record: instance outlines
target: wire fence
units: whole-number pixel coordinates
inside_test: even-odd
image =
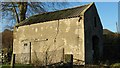
[[[15,55],[15,63],[24,64],[31,64],[38,65],[42,66],[49,65],[56,63],[63,62],[64,60],[64,49],[60,49],[60,50],[49,51],[43,52],[38,52],[24,53],[20,53]]]

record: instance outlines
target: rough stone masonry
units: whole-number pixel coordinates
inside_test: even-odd
[[[52,60],[51,62],[55,63],[60,62],[63,55],[61,51],[57,53],[54,53],[55,51],[60,50],[64,48],[64,54],[72,54],[73,56],[73,62],[76,63],[80,63],[85,64],[94,63],[94,61],[99,61],[102,54],[102,25],[94,3],[92,3],[90,4],[85,5],[78,7],[72,8],[58,11],[45,13],[36,15],[29,18],[17,25],[16,26],[14,29],[14,40],[13,53],[16,54],[16,63],[29,63],[29,60],[31,60],[31,63],[34,63],[35,58],[36,55],[40,63],[41,59],[42,60],[41,56],[45,57],[44,56],[42,53],[48,52],[46,51],[53,51],[54,54],[51,55],[56,55],[56,57],[52,58]],[[22,59],[24,60],[20,60],[20,57],[22,56]],[[49,52],[47,53],[50,54]],[[25,60],[26,57],[26,62]],[[23,55],[21,55],[22,53]]]

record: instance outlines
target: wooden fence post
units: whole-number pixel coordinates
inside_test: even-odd
[[[62,60],[64,64],[64,47],[63,49],[63,53]]]
[[[30,43],[30,55],[29,60],[29,64],[31,64],[31,41]]]
[[[73,55],[71,54],[65,54],[65,62],[67,65],[67,67],[72,68],[73,68]]]
[[[46,50],[46,56],[45,54],[46,60],[45,58],[46,67],[48,62],[47,59],[48,61],[47,57],[48,55]]]
[[[14,68],[15,60],[15,54],[12,54],[11,64],[11,68]]]

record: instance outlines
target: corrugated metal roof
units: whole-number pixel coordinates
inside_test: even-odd
[[[73,8],[66,9],[52,12],[50,12],[39,14],[32,16],[25,20],[16,25],[16,27],[26,25],[30,25],[31,24],[44,22],[49,21],[61,19],[70,18],[75,17],[79,17],[81,12],[89,6],[91,4],[86,4],[88,5],[85,5]]]

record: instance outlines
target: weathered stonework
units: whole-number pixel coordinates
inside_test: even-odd
[[[94,55],[97,55],[97,52],[100,56],[102,53],[102,26],[96,9],[94,4],[90,4],[86,9],[81,12],[80,16],[76,17],[73,17],[64,19],[60,19],[49,21],[32,24],[20,26],[19,27],[15,27],[14,32],[14,40],[13,53],[16,54],[24,54],[26,53],[25,59],[27,55],[27,59],[31,59],[30,63],[34,63],[35,58],[36,60],[35,56],[37,56],[39,62],[44,59],[40,58],[42,57],[46,58],[45,57],[42,53],[47,53],[47,51],[54,51],[54,52],[58,50],[64,49],[64,54],[73,54],[73,62],[75,62],[75,63],[79,61],[83,64],[93,63],[94,59],[93,60]],[[51,54],[54,55],[56,54],[56,58],[55,56],[52,61],[53,63],[61,61],[61,58],[64,58],[61,51],[59,53]],[[22,62],[28,63],[30,62],[26,62],[19,59],[19,57],[21,56],[17,55],[16,62],[20,63],[18,62],[24,63]],[[95,39],[98,39],[98,42],[96,43]],[[95,58],[98,60],[99,60],[100,57]],[[100,50],[96,50],[97,47]],[[95,21],[94,19],[95,16]],[[39,53],[41,54],[38,54]]]
[[[83,42],[84,38],[84,33],[83,29],[84,29],[83,25],[82,20],[79,22],[78,23],[79,18],[78,16],[78,18],[74,18],[66,19],[51,21],[48,22],[35,24],[26,26],[22,26],[17,28],[17,31],[14,32],[14,36],[16,37],[13,37],[18,39],[14,39],[14,47],[18,47],[20,49],[14,48],[14,53],[29,53],[29,48],[25,48],[28,50],[25,50],[24,45],[24,43],[28,43],[31,42],[31,52],[45,52],[49,47],[49,51],[58,50],[64,48],[65,50],[65,54],[74,54],[74,58],[77,59],[83,60],[84,62],[84,40]],[[68,23],[70,24],[65,24]],[[20,45],[22,46],[17,46]],[[79,24],[81,25],[78,25]]]
[[[93,37],[95,37],[99,39],[98,45],[95,45],[99,48],[98,49],[97,48],[94,48],[97,49],[96,52],[98,50],[99,53],[98,52],[98,56],[99,60],[98,58],[99,61],[102,57],[102,54],[103,42],[102,38],[103,34],[102,36],[103,32],[103,29],[99,16],[97,12],[97,9],[93,7],[95,7],[95,5],[92,5],[84,14],[84,20],[85,24],[84,22],[85,26],[84,25],[85,29],[84,27],[85,37],[85,53],[86,57],[85,55],[86,59],[86,63],[93,63],[94,58],[93,60],[92,49],[93,51],[92,47],[93,49],[93,43],[90,43],[96,40],[93,40]]]

